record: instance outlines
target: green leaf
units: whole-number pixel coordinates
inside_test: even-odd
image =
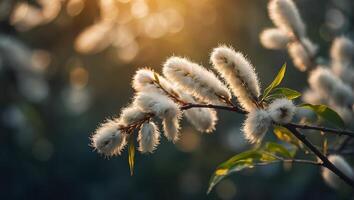
[[[272,142],[268,142],[266,145],[265,150],[268,152],[270,152],[285,158],[291,158],[295,155],[292,155],[290,151],[288,149],[281,145],[277,143]]]
[[[263,101],[273,89],[279,85],[284,77],[286,70],[286,62],[282,67],[273,81],[264,91],[262,99]]]
[[[277,98],[281,98],[285,97],[290,100],[295,99],[301,96],[301,93],[297,91],[287,88],[276,88],[264,99],[268,100],[277,99]]]
[[[129,141],[128,155],[128,159],[130,170],[131,176],[133,175],[134,171],[135,154],[135,149],[134,138],[131,134],[130,136]]]
[[[291,158],[295,155],[286,148],[279,144],[273,143],[268,143],[263,147],[243,152],[232,157],[228,160],[218,166],[211,178],[209,183],[208,194],[212,190],[214,186],[218,183],[224,178],[232,173],[240,171],[244,169],[251,168],[262,165],[266,165],[274,162],[279,159],[281,160]]]
[[[317,115],[331,123],[335,125],[340,127],[344,127],[344,123],[341,117],[333,110],[327,106],[325,105],[317,105],[307,104],[303,104],[298,107],[300,107],[314,111]]]
[[[285,142],[292,144],[298,147],[299,148],[303,148],[303,145],[300,140],[299,140],[286,128],[282,126],[274,126],[273,132],[278,139]]]

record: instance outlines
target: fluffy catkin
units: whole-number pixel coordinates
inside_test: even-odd
[[[133,104],[130,105],[122,109],[120,117],[120,122],[122,126],[127,126],[134,123],[139,121],[146,117],[146,113],[143,112],[137,107]]]
[[[213,64],[213,66],[225,80],[229,85],[233,93],[238,99],[242,107],[249,111],[250,111],[256,108],[255,101],[256,103],[260,94],[260,86],[257,75],[254,68],[248,60],[244,57],[242,53],[236,52],[231,48],[225,46],[221,46],[214,49],[211,55],[211,61]]]
[[[185,110],[184,113],[187,119],[198,131],[203,132],[209,133],[215,130],[215,126],[218,120],[217,113],[215,109],[207,108],[190,108],[192,109]],[[201,103],[197,101],[190,95],[182,92],[183,91],[178,90],[179,95],[180,93],[180,97],[184,102],[193,103]]]
[[[271,124],[271,119],[268,113],[264,110],[262,110],[256,109],[249,113],[244,123],[243,130],[244,135],[247,140],[251,143],[257,143],[261,142]]]
[[[159,143],[160,137],[159,129],[158,129],[157,125],[153,122],[146,122],[142,124],[139,131],[137,141],[138,139],[139,145],[139,146],[138,150],[142,152],[143,153],[153,153]]]
[[[305,37],[306,33],[306,29],[296,6],[292,0],[271,0],[268,5],[268,9],[269,15],[274,24],[285,32],[294,34],[300,38]]]
[[[328,155],[328,160],[334,164],[334,166],[335,166],[346,175],[352,179],[354,179],[354,175],[353,170],[349,164],[348,164],[344,158],[338,155],[330,155],[329,157]],[[328,169],[327,168],[323,168],[322,171],[322,176],[325,182],[330,186],[337,189],[340,188],[343,182],[342,181],[338,176]]]
[[[138,92],[133,103],[138,107],[144,112],[153,114],[159,117],[163,120],[164,135],[166,136],[168,140],[175,142],[178,140],[179,122],[181,114],[181,110],[180,110],[178,105],[166,96],[156,92]]]
[[[341,36],[342,37],[337,37],[333,42],[330,50],[330,54],[333,61],[346,62],[350,62],[353,57],[354,53],[354,43],[349,39],[347,37]]]
[[[119,130],[120,126],[118,119],[114,120],[109,120],[106,122],[100,125],[100,127],[96,130],[94,134],[91,138],[92,144],[91,144],[98,152],[107,156],[120,155],[121,152],[124,148],[127,142],[126,139],[126,135],[124,134]]]
[[[176,57],[170,57],[165,63],[163,69],[163,73],[165,77],[172,82],[174,82],[183,90],[195,96],[196,97],[208,102],[211,103],[224,104],[220,97],[228,100],[232,99],[230,93],[227,87],[216,77],[214,73],[195,63],[193,63],[188,60],[184,58]]]
[[[162,94],[166,94],[164,90],[165,90],[171,94],[175,94],[174,90],[172,86],[169,82],[169,81],[152,70],[147,68],[143,68],[145,69],[139,69],[133,77],[132,86],[135,90],[135,91],[140,92],[145,91],[158,92]],[[157,78],[158,80],[155,79]]]
[[[271,49],[285,49],[290,40],[287,34],[283,31],[277,28],[270,28],[263,30],[260,35],[260,41],[262,45],[266,48]]]
[[[313,90],[317,91],[323,96],[331,100],[333,104],[344,106],[348,106],[353,104],[354,99],[353,94],[350,87],[343,83],[338,77],[334,76],[332,72],[328,69],[323,67],[317,67],[316,69],[312,71],[309,77],[309,82],[310,86]]]
[[[151,113],[161,118],[161,119],[165,118],[169,118],[182,115],[178,105],[176,103],[166,96],[156,92],[140,92],[136,94],[133,104],[139,108],[141,110],[146,113]]]
[[[296,110],[296,106],[294,105],[292,101],[285,98],[280,98],[282,99],[277,99],[275,100],[269,105],[268,110],[270,116],[274,122],[281,124],[286,124],[290,122],[291,122]]]
[[[301,71],[306,71],[310,66],[311,68],[312,60],[311,62],[312,57],[316,54],[317,48],[311,41],[307,39],[303,39],[301,43],[297,42],[293,42],[289,43],[288,48],[288,52],[293,61],[294,65]]]

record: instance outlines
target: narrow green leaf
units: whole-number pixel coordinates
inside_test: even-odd
[[[274,126],[273,132],[278,139],[285,142],[292,144],[298,147],[299,148],[303,148],[303,144],[286,128],[282,126]]]
[[[286,63],[284,63],[284,64],[273,81],[264,91],[262,99],[263,101],[273,89],[279,85],[284,77],[286,70]]]
[[[281,98],[285,97],[290,100],[295,99],[301,96],[301,93],[297,91],[287,88],[276,88],[264,99],[269,100],[271,100],[279,98]]]
[[[317,105],[307,104],[303,104],[298,107],[300,107],[314,111],[317,115],[331,123],[335,125],[340,127],[344,127],[344,123],[341,117],[333,110],[327,106],[325,105]]]
[[[293,157],[288,149],[283,146],[280,144],[272,142],[270,142],[266,143],[265,151],[270,152],[285,158],[291,158]]]
[[[128,159],[130,170],[131,176],[133,175],[134,171],[135,154],[135,149],[134,138],[131,134],[130,136],[129,141],[128,155]]]

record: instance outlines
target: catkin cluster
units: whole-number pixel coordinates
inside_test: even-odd
[[[269,49],[287,49],[289,54],[293,60],[294,65],[300,70],[303,71],[313,68],[314,62],[314,57],[317,52],[317,46],[307,37],[305,24],[304,23],[295,4],[292,0],[271,0],[268,5],[268,11],[270,19],[271,19],[276,27],[274,28],[268,28],[262,31],[260,35],[260,40],[263,46]]]
[[[354,74],[353,65],[354,45],[352,41],[346,37],[342,36],[335,38],[330,49],[330,61],[328,66],[318,66],[316,60],[317,46],[310,41],[306,34],[306,28],[297,8],[292,0],[271,0],[268,5],[268,10],[270,18],[277,28],[268,28],[261,32],[260,36],[260,40],[263,46],[269,49],[283,49],[287,48],[290,56],[293,60],[294,65],[301,71],[309,71],[309,81],[310,88],[305,91],[303,97],[303,101],[313,104],[326,104],[338,112],[348,125],[353,118],[354,88]]]
[[[179,140],[180,120],[183,115],[198,131],[210,133],[214,130],[218,119],[215,109],[203,107],[193,107],[193,105],[200,105],[227,106],[240,109],[248,113],[243,128],[245,138],[252,143],[260,142],[272,123],[285,124],[291,121],[296,108],[292,102],[286,99],[276,99],[268,105],[260,101],[261,90],[258,78],[253,65],[247,60],[243,54],[227,46],[221,46],[214,49],[210,59],[213,67],[224,80],[220,80],[214,72],[185,58],[179,57],[170,57],[163,65],[163,76],[147,68],[138,70],[133,78],[132,84],[135,94],[131,102],[127,107],[123,108],[119,117],[108,120],[99,127],[92,136],[92,145],[98,152],[108,156],[119,155],[127,144],[131,137],[135,137],[139,145],[138,150],[143,153],[152,153],[160,142],[160,130],[158,120],[162,125],[162,132],[167,139],[175,143]],[[232,93],[241,105],[232,104]]]

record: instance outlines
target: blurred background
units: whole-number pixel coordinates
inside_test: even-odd
[[[253,0],[181,0],[177,1],[157,0],[0,0],[0,199],[224,199],[345,199],[354,198],[346,191],[336,191],[323,184],[318,168],[300,165],[290,166],[275,165],[242,171],[223,181],[208,196],[206,193],[210,176],[219,163],[250,147],[244,140],[240,131],[242,116],[221,111],[216,131],[211,134],[201,134],[184,122],[181,139],[175,146],[164,139],[153,155],[137,155],[134,176],[130,176],[126,152],[121,156],[106,159],[95,152],[89,146],[91,133],[105,118],[118,115],[120,108],[128,104],[133,94],[130,84],[134,72],[139,68],[148,66],[160,72],[162,63],[171,55],[185,56],[208,67],[210,50],[220,44],[230,45],[245,53],[255,66],[264,87],[269,84],[284,62],[293,65],[285,52],[266,50],[259,44],[258,35],[261,30],[272,25],[267,15],[267,1]],[[320,54],[326,58],[332,37],[343,34],[353,38],[354,6],[353,0],[297,0],[296,3],[308,27],[309,37],[321,47]],[[306,75],[299,72],[294,67],[289,67],[283,85],[301,91],[306,87]],[[268,140],[274,140],[273,134],[268,134]]]

